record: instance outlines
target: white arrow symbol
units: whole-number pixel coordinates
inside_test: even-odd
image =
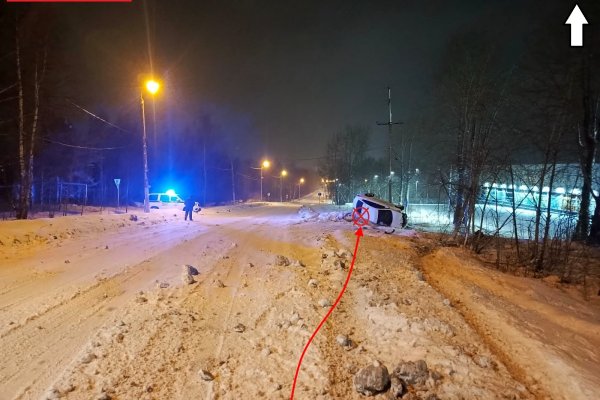
[[[588,23],[579,7],[576,5],[572,12],[568,18],[565,24],[571,25],[571,47],[579,46],[583,46],[583,25]]]

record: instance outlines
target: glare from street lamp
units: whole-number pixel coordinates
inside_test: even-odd
[[[286,170],[285,169],[281,171],[281,176],[284,177],[288,175],[286,174],[288,174]]]
[[[270,161],[268,160],[264,160],[262,164],[262,167],[265,168],[269,168],[270,166]]]
[[[300,180],[300,183],[304,183],[305,181],[304,177],[303,179],[302,177]]]
[[[153,94],[157,93],[160,88],[160,84],[157,81],[153,80],[148,80],[145,84],[145,86],[149,93]]]

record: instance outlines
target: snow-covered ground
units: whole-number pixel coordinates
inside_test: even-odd
[[[154,210],[149,215],[133,209],[127,214],[110,213],[0,222],[0,399],[231,399],[250,398],[289,399],[296,366],[303,347],[337,295],[347,275],[356,239],[352,224],[342,219],[346,208],[316,203],[317,199],[309,196],[296,203],[261,203],[205,209],[190,223],[179,210]],[[360,370],[377,362],[393,374],[392,385],[381,398],[390,398],[402,375],[405,399],[594,399],[600,391],[600,302],[597,295],[585,302],[578,287],[563,287],[557,282],[507,276],[484,268],[459,248],[441,248],[433,236],[408,230],[391,235],[368,228],[358,249],[354,271],[344,297],[316,337],[304,358],[296,389],[295,399],[363,399],[353,383]],[[421,379],[400,374],[407,362],[422,360],[427,364]],[[189,275],[187,264],[197,270],[199,275]]]

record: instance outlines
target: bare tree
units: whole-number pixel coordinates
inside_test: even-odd
[[[590,53],[583,57],[581,76],[581,98],[582,116],[581,121],[577,126],[580,166],[583,179],[583,184],[581,192],[581,205],[579,211],[578,221],[575,230],[574,238],[580,240],[587,239],[590,243],[600,244],[600,195],[594,194],[593,185],[593,176],[595,159],[598,147],[600,123],[600,89],[593,80],[592,70],[594,63],[594,55]],[[595,202],[595,207],[591,222],[589,217],[592,197]]]
[[[474,223],[475,204],[481,182],[481,175],[488,164],[492,153],[493,143],[499,128],[498,119],[506,96],[506,90],[513,68],[503,69],[497,61],[494,45],[475,33],[469,33],[454,40],[449,47],[443,83],[445,105],[449,108],[449,120],[454,121],[449,130],[454,138],[455,150],[453,160],[454,168],[449,180],[454,210],[453,215],[454,235],[463,234],[467,236]]]
[[[31,200],[34,168],[34,153],[39,128],[41,88],[46,73],[47,47],[44,43],[33,50],[34,54],[33,72],[31,78],[32,89],[27,90],[28,84],[25,72],[21,41],[21,34],[18,19],[15,28],[15,58],[18,111],[18,146],[20,189],[16,215],[17,219],[27,219]]]
[[[364,186],[364,171],[367,166],[367,159],[366,155],[369,135],[370,131],[368,128],[359,126],[349,126],[342,131],[337,133],[332,136],[327,145],[325,158],[321,162],[319,166],[319,171],[321,176],[331,179],[338,179],[334,186],[336,200],[339,202],[349,201],[357,188]]]

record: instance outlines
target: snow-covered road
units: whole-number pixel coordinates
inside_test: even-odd
[[[245,397],[287,399],[301,350],[327,309],[321,305],[334,300],[345,278],[355,240],[351,223],[298,216],[298,204],[257,204],[206,209],[191,222],[185,222],[181,211],[160,210],[131,221],[129,213],[0,222],[0,399],[236,399]],[[352,380],[357,371],[378,359],[391,372],[402,361],[425,360],[429,369],[427,382],[405,386],[416,398],[475,399],[520,398],[581,399],[600,387],[598,370],[582,371],[598,363],[599,303],[577,301],[562,290],[513,278],[533,291],[529,295],[559,296],[562,308],[578,307],[580,311],[571,315],[587,330],[579,336],[568,327],[574,319],[557,321],[552,334],[545,335],[524,322],[536,322],[537,305],[510,294],[509,288],[490,290],[499,277],[482,273],[472,261],[463,280],[477,276],[478,287],[456,285],[457,273],[443,269],[457,257],[440,251],[431,257],[438,244],[426,235],[387,235],[367,229],[358,254],[354,274],[344,298],[313,343],[304,360],[296,392],[296,399],[360,399]],[[502,344],[489,340],[482,326],[492,332],[503,323],[527,338],[536,330],[535,344],[551,341],[536,354],[537,371],[528,371],[532,363],[510,358],[514,353],[522,358],[523,343],[498,334]],[[469,291],[476,291],[480,305],[497,306],[498,300],[519,302],[517,322],[510,314],[494,313],[493,324],[481,325],[482,313],[464,305],[474,298]],[[563,330],[579,351],[555,351],[551,344]],[[191,285],[181,278],[187,264],[200,271]],[[570,375],[556,376],[555,365],[568,365]],[[343,347],[336,342],[342,334],[353,344]]]

